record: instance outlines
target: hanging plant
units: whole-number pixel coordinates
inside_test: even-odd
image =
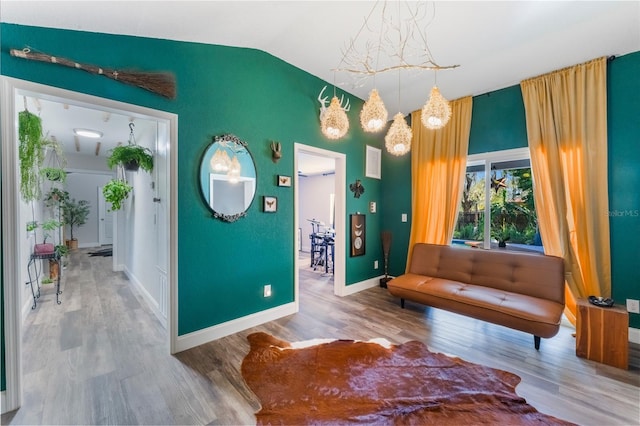
[[[19,150],[20,172],[20,192],[22,199],[26,202],[34,201],[40,198],[41,192],[39,177],[39,169],[44,160],[41,118],[26,110],[19,112],[19,124],[18,128]]]
[[[52,137],[51,139],[44,137],[42,141],[42,147],[45,153],[43,162],[40,168],[40,176],[45,180],[56,182],[64,183],[66,179],[66,173],[64,169],[66,162],[61,145]]]
[[[121,165],[127,170],[135,171],[140,167],[147,172],[151,172],[153,169],[153,159],[152,152],[147,148],[136,145],[123,145],[110,150],[111,154],[107,160],[107,165],[112,170],[114,166]]]
[[[110,211],[115,211],[120,210],[122,206],[122,202],[128,197],[133,188],[124,180],[118,179],[114,179],[109,182],[103,187],[103,194],[106,201],[111,203],[111,207]]]
[[[37,229],[38,227],[39,226],[37,221],[28,221],[26,225],[27,232],[31,232]]]
[[[137,145],[133,129],[135,126],[133,122],[129,123],[130,132],[128,144],[119,146],[111,150],[111,154],[107,161],[107,165],[111,170],[115,166],[121,165],[126,170],[133,171],[137,171],[139,167],[148,172],[151,172],[153,168],[153,153],[147,148]]]
[[[66,172],[62,169],[50,167],[45,167],[40,170],[40,175],[45,179],[49,181],[56,182],[64,183],[66,180]]]

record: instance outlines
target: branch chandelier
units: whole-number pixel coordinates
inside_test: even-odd
[[[339,66],[333,70],[335,79],[335,72],[347,72],[355,79],[354,86],[362,86],[368,78],[373,77],[373,88],[360,113],[360,120],[363,130],[367,132],[379,132],[388,121],[388,112],[377,90],[375,79],[378,74],[394,71],[398,72],[398,109],[400,109],[400,73],[404,71],[437,71],[456,69],[459,65],[440,66],[434,59],[427,43],[426,29],[434,18],[435,10],[430,14],[427,2],[419,2],[412,6],[406,1],[398,1],[397,17],[387,7],[387,0],[376,2],[364,21],[356,36],[348,42]],[[421,119],[424,126],[430,129],[439,129],[445,127],[451,116],[450,104],[440,93],[435,83],[428,100],[422,108]],[[402,155],[410,151],[412,133],[401,111],[394,116],[393,121],[385,138],[386,149],[393,155]],[[335,101],[331,102],[336,115],[342,116],[340,127],[331,127],[331,137],[323,127],[323,133],[333,139],[338,139],[346,134],[349,126],[344,107],[333,94]],[[371,35],[370,39],[362,41],[361,37],[365,32]],[[402,18],[401,7],[405,10],[407,17]],[[323,109],[327,109],[323,103]]]

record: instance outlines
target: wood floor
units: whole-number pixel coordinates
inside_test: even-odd
[[[583,425],[640,425],[640,347],[634,344],[630,346],[630,369],[625,371],[576,357],[572,328],[563,327],[557,337],[542,340],[541,351],[535,351],[532,336],[505,328],[410,303],[404,311],[385,289],[377,287],[343,298],[333,296],[331,277],[310,269],[305,261],[300,272],[301,308],[299,313],[172,356],[168,354],[165,332],[150,310],[140,301],[123,274],[110,272],[112,257],[89,257],[85,249],[73,253],[63,281],[62,305],[56,306],[53,288],[45,288],[37,309],[29,313],[23,335],[24,402],[20,409],[2,416],[2,424],[232,424],[255,424],[253,413],[259,409],[259,404],[238,373],[241,362],[248,349],[246,335],[256,331],[265,331],[285,340],[296,341],[322,337],[365,340],[381,336],[395,344],[418,339],[432,350],[515,373],[523,379],[516,391],[541,412]]]

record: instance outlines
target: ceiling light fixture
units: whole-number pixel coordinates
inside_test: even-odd
[[[432,22],[435,15],[435,4],[431,2],[417,2],[414,7],[404,0],[406,16],[402,16],[400,0],[396,17],[387,8],[387,1],[376,1],[369,14],[365,18],[362,26],[354,38],[350,39],[339,66],[332,71],[347,72],[355,78],[354,86],[361,85],[363,80],[390,71],[437,71],[454,69],[460,65],[441,66],[435,61],[428,46],[426,30]],[[434,85],[429,101],[425,105],[422,113],[427,115],[424,125],[430,128],[440,128],[446,125],[451,114],[448,102]],[[384,106],[381,99],[378,101],[374,99],[374,88],[361,113],[361,123],[365,131],[374,126],[379,118],[385,117],[381,111]],[[371,35],[371,40],[360,40],[360,35],[366,29]],[[380,2],[383,6],[377,11],[380,15],[379,24],[375,23],[373,17]],[[376,105],[380,115],[376,117],[368,110],[373,109],[372,105]],[[399,123],[395,114],[393,123]],[[430,14],[429,3],[431,3],[433,10]]]
[[[370,132],[376,132],[381,130],[387,122],[388,117],[388,113],[381,98],[380,97],[378,91],[374,88],[370,93],[369,99],[364,104],[360,114],[360,119],[363,130]]]
[[[349,121],[346,112],[350,110],[350,105],[348,97],[343,107],[344,98],[338,99],[335,93],[335,84],[334,86],[334,94],[328,108],[326,106],[327,97],[321,98],[326,86],[323,88],[318,97],[318,100],[321,104],[320,114],[321,132],[327,137],[334,140],[342,138],[347,132],[349,128]]]
[[[440,93],[436,85],[431,90],[429,99],[422,108],[421,116],[421,120],[424,126],[430,129],[439,129],[445,127],[449,120],[451,115],[451,109],[449,103]]]
[[[77,136],[79,136],[96,139],[102,137],[104,133],[95,130],[78,128],[74,128],[73,131]]]

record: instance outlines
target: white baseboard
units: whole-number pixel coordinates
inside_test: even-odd
[[[636,328],[629,327],[629,342],[640,344],[640,329]]]
[[[157,301],[155,300],[139,280],[125,267],[124,272],[127,276],[134,287],[146,303],[163,326],[166,330],[167,326],[166,321],[168,320],[163,316]]]
[[[178,336],[176,344],[176,352],[180,352],[223,337],[290,315],[297,313],[296,303],[292,302],[287,304],[259,312],[210,327],[190,333],[184,335]]]
[[[373,287],[379,286],[379,280],[384,276],[380,276],[363,281],[349,285],[345,286],[343,293],[339,296],[345,296],[353,294]]]

